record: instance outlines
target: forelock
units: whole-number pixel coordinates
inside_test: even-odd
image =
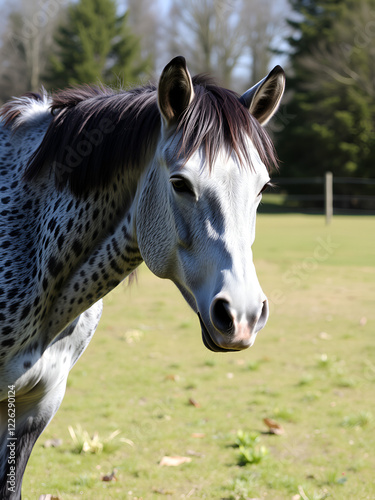
[[[177,155],[187,161],[199,148],[203,149],[206,162],[210,169],[215,162],[220,151],[225,150],[228,156],[235,153],[243,166],[253,167],[252,163],[251,152],[248,146],[248,138],[250,138],[257,151],[261,160],[269,171],[277,165],[278,161],[273,144],[267,132],[250,113],[240,100],[240,96],[236,92],[217,86],[207,75],[197,75],[193,80],[195,97],[186,111],[180,118],[177,128],[177,132],[182,132]]]

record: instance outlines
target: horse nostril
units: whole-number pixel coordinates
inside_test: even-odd
[[[267,321],[269,313],[269,310],[268,301],[264,299],[262,309],[260,316],[256,325],[256,332],[260,331],[265,325]]]
[[[233,319],[232,315],[230,311],[230,307],[229,302],[223,299],[218,298],[213,302],[211,309],[211,316],[212,322],[215,328],[222,333],[227,334],[233,333],[234,327]]]

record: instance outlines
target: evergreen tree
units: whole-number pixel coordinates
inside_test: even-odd
[[[375,0],[290,0],[293,10],[298,14],[297,21],[288,21],[296,33],[288,40],[292,51],[290,56],[292,77],[288,79],[288,86],[292,93],[291,101],[288,105],[288,113],[295,117],[277,136],[279,156],[283,162],[283,176],[319,176],[330,170],[337,176],[375,177],[375,146],[374,135],[375,113]]]
[[[79,0],[79,2],[68,6],[67,21],[60,25],[55,36],[57,52],[51,56],[49,72],[45,77],[51,88],[60,88],[70,85],[85,83],[93,83],[99,80],[105,83],[115,83],[118,79],[126,83],[132,83],[147,75],[150,62],[140,59],[140,44],[138,39],[130,30],[127,23],[127,13],[121,16],[117,16],[116,0]]]

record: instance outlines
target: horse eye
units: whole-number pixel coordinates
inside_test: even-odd
[[[258,196],[259,196],[263,193],[269,189],[267,188],[273,187],[273,184],[271,182],[267,182],[269,183],[266,183],[259,193]]]
[[[175,192],[180,193],[187,193],[193,195],[194,195],[194,192],[189,182],[185,179],[181,177],[174,177],[170,179],[171,183]]]

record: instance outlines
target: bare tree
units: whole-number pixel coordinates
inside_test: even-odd
[[[256,82],[265,76],[269,68],[273,55],[272,49],[280,46],[286,31],[286,23],[285,19],[288,8],[287,0],[281,0],[277,2],[270,0],[172,0],[170,11],[166,26],[170,55],[176,55],[177,53],[188,54],[190,67],[196,72],[206,71],[214,74],[223,85],[230,86],[235,73],[241,77],[244,87]],[[242,86],[237,83],[237,87]]]
[[[128,16],[129,24],[135,34],[140,38],[141,46],[141,55],[143,60],[148,60],[154,75],[157,73],[161,42],[161,36],[160,27],[161,23],[160,18],[160,3],[153,0],[127,0],[123,3],[128,12]],[[161,64],[165,64],[164,60]]]
[[[270,0],[243,0],[241,12],[242,26],[244,33],[246,46],[249,51],[250,61],[250,83],[252,84],[258,81],[265,76],[270,68],[271,60],[273,56],[273,49],[279,48],[286,36],[287,25],[286,21],[288,6],[287,2],[283,0],[277,2]]]
[[[169,52],[173,55],[180,53],[189,58],[189,64],[193,72],[209,72],[215,75],[223,85],[230,86],[233,70],[242,54],[244,40],[243,31],[241,27],[240,6],[242,0],[173,0],[166,25],[167,35],[169,42]]]
[[[67,0],[50,0],[46,2],[41,2],[37,0],[19,0],[13,3],[12,9],[8,17],[7,27],[3,30],[0,51],[0,55],[2,62],[0,73],[0,79],[1,85],[0,98],[4,100],[11,95],[22,93],[29,90],[37,91],[41,84],[42,77],[48,61],[48,54],[53,44],[53,34],[56,24],[59,20]]]

